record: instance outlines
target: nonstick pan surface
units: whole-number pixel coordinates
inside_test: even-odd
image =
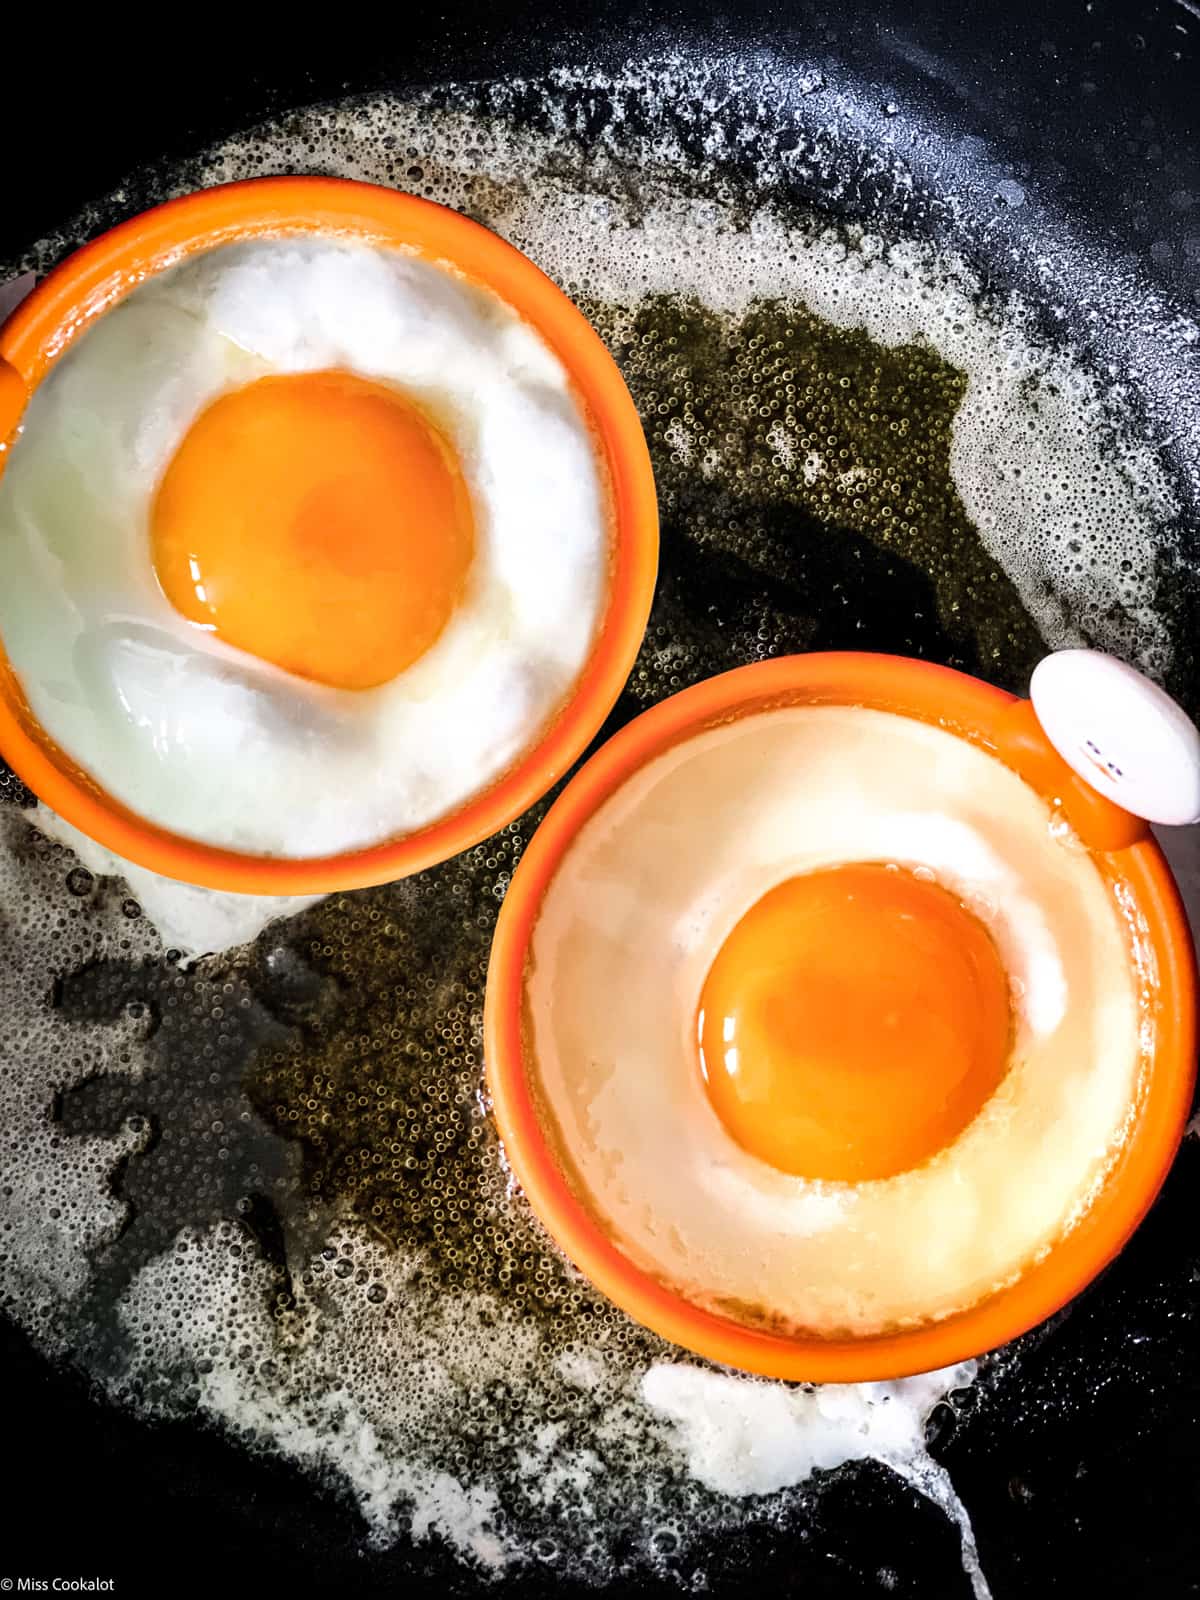
[[[255,170],[354,170],[465,205],[538,254],[538,244],[614,345],[646,420],[664,500],[663,578],[645,651],[608,731],[649,702],[709,672],[782,649],[864,647],[927,655],[1019,688],[1043,646],[1075,633],[1147,661],[1195,713],[1200,706],[1196,659],[1200,186],[1195,104],[1200,17],[1191,5],[1067,5],[975,16],[956,6],[655,8],[462,6],[413,11],[376,30],[292,54],[199,39],[158,64],[88,50],[7,87],[0,269],[41,268],[98,228],[181,188]],[[9,910],[0,926],[0,959],[64,1051],[110,1048],[101,1066],[62,1073],[43,1047],[20,1047],[12,1000],[0,1043],[10,1073],[45,1073],[44,1125],[63,1163],[101,1136],[129,1140],[107,1177],[124,1220],[89,1249],[82,1295],[35,1297],[8,1277],[4,1344],[10,1479],[0,1540],[0,1576],[113,1577],[117,1594],[202,1589],[430,1593],[971,1595],[957,1528],[925,1493],[874,1460],[808,1479],[776,1505],[676,1500],[681,1469],[649,1459],[644,1472],[671,1501],[653,1517],[626,1517],[597,1487],[608,1553],[590,1566],[546,1551],[490,1574],[439,1538],[381,1537],[338,1469],[315,1471],[215,1424],[196,1381],[134,1362],[120,1307],[137,1275],[170,1259],[180,1230],[215,1229],[266,1272],[285,1321],[302,1267],[348,1209],[394,1252],[424,1253],[412,1303],[448,1305],[481,1280],[502,1310],[521,1299],[552,1363],[562,1326],[542,1314],[555,1259],[501,1240],[488,1264],[461,1265],[486,1217],[470,1194],[487,1150],[486,1119],[469,1095],[477,1075],[478,978],[497,897],[537,813],[495,843],[404,888],[342,898],[240,953],[183,968],[162,951],[122,888],[85,874],[18,815],[29,798],[7,780],[0,817],[20,885],[61,924],[31,955]],[[1190,1139],[1152,1216],[1102,1282],[931,1411],[927,1447],[970,1516],[983,1575],[995,1595],[1188,1595],[1200,1580],[1196,1493],[1197,1146]],[[1086,415],[1106,436],[1098,470],[1153,474],[1155,547],[1139,583],[1121,587],[1118,552],[1086,524],[1077,538],[1090,580],[1041,547],[985,549],[947,463],[963,378],[931,348],[897,357],[780,307],[779,236],[807,236],[814,220],[964,261],[965,305],[1004,324],[1017,294],[1022,338],[1039,351],[1062,349],[1106,403]],[[887,461],[920,489],[902,549],[880,535],[881,501],[850,493],[826,505],[735,395],[775,405],[778,373],[756,352],[769,345],[855,384],[868,364],[915,400],[932,445],[922,473],[902,454]],[[319,1068],[341,1084],[363,1068],[347,1041],[377,1036],[385,994],[403,989],[402,1041],[423,1049],[452,1009],[448,1071],[469,1102],[450,1109],[451,1137],[420,1123],[424,1078],[387,1080],[417,1130],[417,1179],[364,1185],[354,1152],[375,1147],[365,1120],[328,1146],[288,1124]],[[759,288],[680,297],[662,263],[673,205],[711,206],[763,261]],[[447,1468],[473,1454],[487,1482],[510,1486],[536,1401],[498,1387],[444,1424]],[[614,311],[615,252],[573,252],[543,219],[586,191],[647,261],[652,291]],[[637,1368],[672,1353],[614,1324],[571,1282],[565,1289]],[[55,1208],[14,1184],[6,1265],[22,1267],[22,1236]],[[458,1231],[431,1211],[420,1177],[458,1162]],[[425,1384],[410,1334],[376,1341],[396,1388]],[[832,425],[851,468],[878,446],[840,412]],[[695,432],[725,437],[715,465],[675,427],[685,386]],[[480,133],[470,188],[447,119]],[[237,1029],[213,1022],[214,992],[248,1001]],[[638,1477],[624,1457],[611,1470],[620,1496],[636,1494]],[[1039,560],[1063,592],[1038,593]],[[204,1046],[233,1038],[213,1071]],[[121,1050],[150,1067],[131,1081]]]

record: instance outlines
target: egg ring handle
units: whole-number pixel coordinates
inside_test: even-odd
[[[997,755],[1036,790],[1056,804],[1075,833],[1091,849],[1106,852],[1120,850],[1150,838],[1147,822],[1115,804],[1075,773],[1050,742],[1029,699],[1017,699],[997,720],[995,735]]]
[[[993,733],[997,754],[1052,802],[1089,848],[1109,852],[1124,849],[1148,837],[1148,822],[1179,826],[1200,821],[1200,732],[1182,707],[1156,682],[1124,661],[1090,648],[1069,648],[1044,657],[1032,674],[1028,700],[1013,703],[996,723]]]

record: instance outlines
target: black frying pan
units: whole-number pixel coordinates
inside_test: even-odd
[[[995,293],[1021,288],[1101,366],[1132,379],[1138,422],[1157,434],[1180,494],[1180,515],[1163,543],[1170,572],[1158,605],[1175,644],[1170,686],[1195,711],[1200,702],[1197,668],[1196,363],[1163,329],[1200,301],[1200,153],[1194,124],[1200,15],[1188,1],[1140,5],[1122,2],[982,16],[944,5],[669,7],[461,5],[413,12],[355,45],[322,36],[302,57],[239,48],[236,37],[190,41],[152,68],[130,55],[99,60],[90,42],[72,60],[5,78],[0,263],[50,237],[47,256],[205,172],[187,160],[217,139],[288,109],[368,91],[512,77],[672,51],[715,56],[735,99],[761,103],[761,138],[769,143],[785,124],[826,132],[819,159],[777,199],[951,243],[977,263]],[[983,1565],[996,1595],[1188,1595],[1200,1581],[1194,1340],[1200,1260],[1193,1223],[1200,1157],[1187,1144],[1155,1212],[1111,1271],[1070,1311],[1008,1353],[966,1406],[934,1412],[930,1439],[973,1518]],[[115,1577],[119,1594],[214,1585],[432,1594],[496,1592],[434,1544],[371,1549],[348,1495],[185,1420],[149,1423],[99,1397],[79,1368],[104,1375],[108,1308],[101,1293],[72,1333],[80,1363],[46,1361],[14,1325],[3,1324],[10,1484],[0,1538],[0,1574]],[[742,659],[766,616],[769,648],[867,646],[930,655],[1018,686],[1041,646],[1036,626],[1017,608],[1000,657],[983,654],[977,629],[940,624],[921,566],[879,559],[868,539],[803,523],[779,497],[760,496],[754,516],[782,548],[806,541],[807,564],[778,572],[750,551],[714,560],[690,536],[722,488],[671,470],[660,449],[658,468],[676,495],[664,518],[663,584],[650,647],[687,635],[693,677]],[[688,1570],[704,1570],[712,1594],[966,1596],[956,1535],[938,1511],[879,1467],[846,1469],[801,1498],[783,1524],[698,1540]],[[113,1292],[184,1223],[237,1212],[238,1182],[214,1179],[200,1161],[170,1208],[134,1162],[116,1180],[138,1223],[100,1270]],[[252,1136],[280,1179],[246,1223],[257,1248],[278,1254],[296,1192],[338,1185],[265,1126]],[[470,862],[429,875],[411,957],[421,971],[438,971],[440,937],[453,944],[459,885],[482,896],[487,870]],[[107,995],[65,955],[47,979],[47,1004],[93,1013],[104,1005],[153,1002],[155,973],[113,972]],[[103,1083],[51,1111],[69,1135],[135,1110],[166,1125],[183,1114],[168,1085],[128,1104]],[[611,727],[675,684],[648,654],[645,686],[622,701]],[[609,1585],[613,1593],[678,1593],[682,1578],[644,1570]],[[498,1586],[536,1595],[576,1587],[529,1569]],[[731,154],[723,182],[753,188],[758,151]],[[284,1012],[304,997],[274,991],[250,957],[245,980]],[[812,601],[835,587],[851,595],[842,611]],[[812,109],[837,91],[837,114]],[[302,147],[279,164],[305,166]],[[648,378],[630,378],[644,405]]]

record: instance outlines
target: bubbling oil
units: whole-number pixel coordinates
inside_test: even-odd
[[[962,503],[950,467],[953,424],[969,380],[924,343],[884,347],[857,329],[835,327],[790,301],[758,301],[742,315],[720,317],[696,301],[655,294],[624,315],[598,302],[584,307],[605,334],[637,401],[650,440],[665,527],[664,584],[634,685],[648,683],[645,654],[673,657],[672,689],[734,664],[797,649],[860,647],[867,632],[874,648],[931,657],[1017,685],[1025,679],[1045,647],[1003,566],[984,549]],[[696,618],[691,599],[707,566],[728,597],[720,638]]]
[[[482,1100],[481,999],[495,913],[542,807],[459,859],[407,882],[335,897],[265,929],[252,944],[181,964],[102,861],[87,869],[21,818],[28,793],[0,778],[0,1143],[6,1184],[0,1286],[6,1311],[49,1353],[76,1360],[122,1402],[154,1415],[196,1415],[351,1487],[374,1541],[436,1538],[468,1562],[604,1580],[647,1568],[702,1587],[715,1534],[757,1523],[796,1529],[813,1472],[874,1453],[958,1518],[975,1593],[985,1594],[964,1512],[924,1447],[923,1418],[972,1378],[967,1368],[895,1385],[812,1391],[712,1374],[632,1324],[597,1295],[550,1245],[513,1186]],[[395,184],[468,211],[526,249],[589,313],[621,363],[647,429],[663,508],[662,578],[646,640],[612,724],[704,675],[788,650],[856,647],[925,655],[1018,687],[1045,644],[1096,642],[1167,676],[1184,666],[1194,578],[1166,568],[1181,504],[1156,439],[1074,351],[1043,339],[1029,307],[997,295],[958,255],[902,233],[869,202],[881,179],[901,193],[912,175],[822,108],[817,73],[804,126],[775,117],[772,98],[716,90],[718,63],[636,62],[615,76],[581,68],[538,82],[494,82],[297,112],[138,179],[35,251],[28,264],[44,269],[74,240],[129,211],[198,185],[299,168]],[[188,950],[221,943],[217,916],[190,942],[180,897],[156,899],[156,914]],[[1192,678],[1172,685],[1187,703],[1198,701]]]
[[[973,1381],[971,1364],[903,1383],[812,1390],[715,1375],[628,1321],[552,1249],[511,1181],[480,1094],[479,999],[496,904],[534,819],[421,878],[330,900],[264,932],[253,946],[186,964],[160,943],[119,880],[90,872],[11,807],[0,810],[0,910],[11,938],[1,967],[0,1144],[10,1245],[0,1258],[4,1306],[47,1351],[82,1366],[117,1402],[154,1417],[201,1416],[243,1441],[352,1486],[372,1543],[383,1549],[433,1539],[484,1572],[536,1566],[601,1584],[624,1572],[655,1571],[691,1588],[704,1582],[703,1553],[724,1530],[791,1527],[804,1510],[794,1491],[818,1470],[873,1455],[955,1516],[973,1569],[973,1534],[945,1473],[924,1451],[923,1418]]]

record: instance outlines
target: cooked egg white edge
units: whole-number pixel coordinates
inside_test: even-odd
[[[1120,1140],[1136,1096],[1140,1071],[1138,998],[1123,925],[1093,862],[1022,781],[983,751],[940,729],[862,708],[808,707],[767,712],[700,735],[662,755],[623,786],[579,832],[549,888],[532,939],[527,994],[539,1087],[577,1180],[595,1211],[638,1262],[703,1304],[741,1303],[802,1328],[864,1332],[950,1314],[1013,1278],[1057,1236],[1084,1204]],[[852,860],[891,860],[929,868],[981,916],[996,940],[1013,986],[1017,1025],[1012,1064],[1002,1084],[962,1135],[925,1165],[891,1179],[858,1185],[813,1182],[779,1172],[743,1151],[724,1130],[703,1089],[694,1044],[696,1006],[704,977],[727,932],[767,889],[798,872]]]

